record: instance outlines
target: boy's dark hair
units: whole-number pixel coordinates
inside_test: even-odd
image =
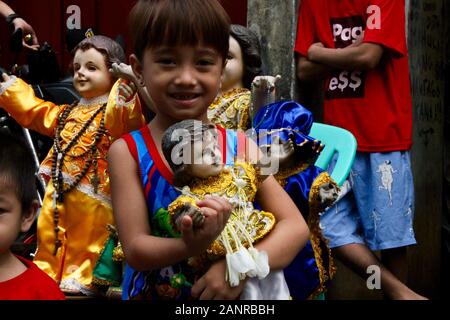
[[[36,181],[35,172],[36,174],[36,169],[32,155],[25,142],[1,130],[0,131],[0,180],[14,188],[17,197],[21,204],[22,212],[24,212],[30,208],[37,196]]]
[[[222,56],[224,63],[228,53],[230,20],[228,15],[217,0],[139,0],[130,13],[130,28],[134,46],[134,52],[139,60],[142,60],[144,49],[162,46],[187,45],[194,46],[200,44],[214,48]]]
[[[244,69],[243,78],[242,82],[244,87],[251,90],[251,84],[253,80],[256,76],[260,75],[262,71],[262,64],[260,43],[258,38],[256,34],[251,30],[241,25],[233,24],[230,29],[230,34],[238,43],[241,49],[242,53]]]
[[[123,49],[119,43],[108,37],[100,35],[94,35],[94,36],[86,38],[83,40],[73,49],[72,54],[74,55],[78,49],[84,51],[93,48],[100,52],[104,56],[107,67],[110,68],[114,62],[117,63],[125,63],[126,57]]]
[[[174,185],[180,187],[188,185],[192,177],[189,171],[184,163],[178,164],[173,163],[172,152],[173,148],[183,142],[188,142],[192,145],[196,141],[201,141],[204,137],[206,132],[215,129],[214,125],[209,123],[205,123],[198,120],[188,119],[176,123],[168,128],[164,133],[162,140],[162,150],[165,157],[174,174]],[[179,130],[179,133],[175,132]],[[185,140],[189,138],[189,141]]]

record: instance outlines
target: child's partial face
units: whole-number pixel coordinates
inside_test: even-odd
[[[105,62],[105,58],[100,52],[93,48],[89,48],[88,50],[84,51],[80,49],[76,51],[73,62],[74,72],[74,78],[73,82],[75,88],[83,98],[88,99],[94,98],[109,93],[113,84],[113,79]]]
[[[234,88],[243,88],[243,83],[244,67],[242,51],[240,46],[238,42],[234,38],[230,36],[229,43],[229,51],[226,65],[224,71],[223,79],[222,84],[222,91],[225,92]]]
[[[143,77],[145,84],[157,110],[158,116],[163,118],[172,123],[180,120],[189,119],[207,120],[206,112],[208,107],[214,100],[220,89],[220,85],[223,68],[223,60],[220,54],[214,49],[200,45],[195,47],[187,45],[183,46],[163,47],[147,48],[143,56],[142,63],[138,63],[139,67],[135,71]]]
[[[0,178],[0,255],[9,251],[10,246],[13,244],[22,229],[22,206],[15,192],[15,188],[9,183],[4,182]]]

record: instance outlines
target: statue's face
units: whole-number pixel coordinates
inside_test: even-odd
[[[84,99],[89,99],[101,96],[109,93],[114,82],[112,77],[105,62],[105,58],[100,52],[93,48],[89,48],[88,50],[77,50],[75,54],[73,63],[74,69],[74,75],[73,84],[75,88]]]
[[[211,176],[216,176],[221,172],[223,168],[221,151],[220,150],[215,136],[208,130],[204,135],[203,140],[195,141],[191,146],[192,161],[189,166],[190,174],[195,177],[204,178]]]
[[[234,88],[242,88],[243,86],[244,65],[242,51],[238,42],[234,38],[230,36],[229,45],[229,50],[226,64],[223,75],[222,84],[222,92],[225,92]]]

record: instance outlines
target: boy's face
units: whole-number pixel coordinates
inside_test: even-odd
[[[73,63],[74,71],[74,78],[73,83],[75,88],[83,98],[90,99],[109,93],[113,84],[113,79],[106,65],[104,57],[100,52],[93,48],[89,48],[87,51],[77,50],[75,54]]]
[[[16,239],[21,231],[23,232],[27,231],[31,224],[27,215],[23,215],[21,203],[17,197],[14,188],[10,183],[6,183],[0,179],[0,256],[9,251],[9,249]],[[34,213],[31,217],[34,218]]]
[[[225,92],[234,88],[240,88],[244,86],[242,82],[244,73],[244,67],[243,60],[242,51],[238,42],[234,38],[230,36],[229,45],[229,51],[226,65],[224,71],[223,79],[222,84],[222,91]]]
[[[223,71],[223,59],[217,51],[211,48],[200,45],[195,47],[187,46],[159,47],[146,49],[141,63],[132,57],[133,69],[137,75],[143,79],[158,112],[158,116],[164,118],[170,123],[186,119],[192,119],[207,120],[206,112],[208,107],[215,98],[220,89],[221,76]]]

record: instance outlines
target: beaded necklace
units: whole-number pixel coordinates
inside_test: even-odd
[[[58,118],[57,123],[53,147],[52,168],[51,172],[53,185],[55,190],[52,196],[53,200],[53,207],[54,214],[53,218],[54,222],[55,244],[53,255],[56,255],[58,249],[61,245],[61,242],[58,238],[58,231],[59,215],[58,204],[62,204],[64,199],[64,194],[70,191],[78,185],[82,179],[87,173],[92,164],[94,167],[94,175],[92,183],[95,193],[97,193],[99,184],[97,156],[97,144],[106,132],[104,125],[105,117],[106,103],[102,104],[86,122],[78,132],[67,144],[64,148],[61,145],[61,133],[64,127],[67,118],[75,107],[78,106],[79,101],[77,101],[64,110]],[[100,124],[95,136],[94,141],[87,150],[79,154],[73,155],[68,154],[75,144],[87,130],[99,113],[102,113]],[[72,182],[68,183],[66,188],[64,185],[63,174],[62,175],[64,159],[66,156],[73,159],[83,157],[87,158],[81,171]]]

